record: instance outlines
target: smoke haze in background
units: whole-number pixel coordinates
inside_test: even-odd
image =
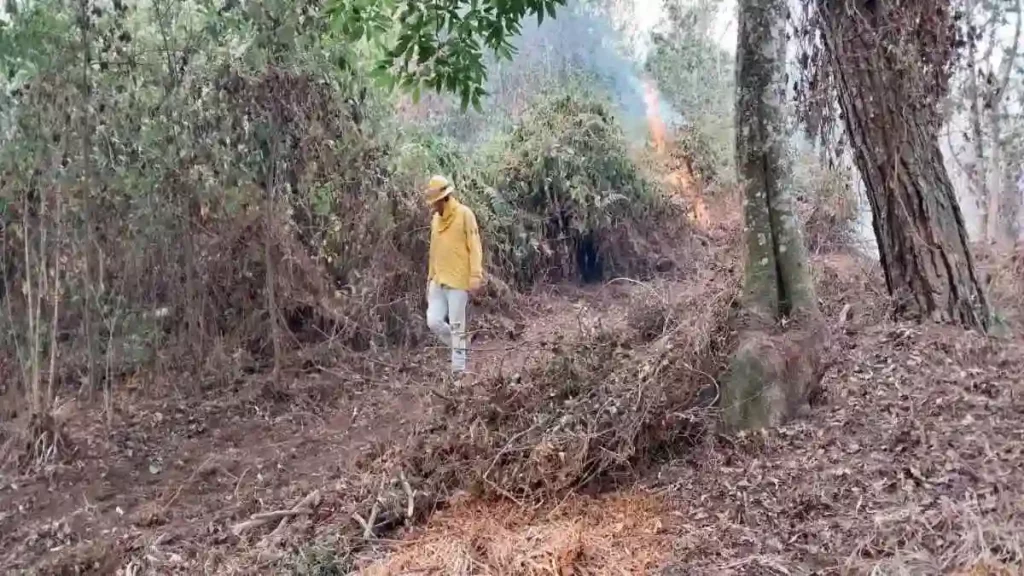
[[[522,34],[513,41],[519,52],[512,61],[489,60],[489,75],[486,87],[490,95],[485,105],[485,112],[491,113],[497,111],[512,117],[518,116],[530,99],[547,91],[557,91],[564,83],[587,79],[589,87],[605,94],[615,107],[626,131],[633,141],[639,143],[647,140],[647,108],[641,62],[636,56],[630,41],[616,29],[609,18],[595,9],[574,1],[558,12],[556,19],[547,18],[540,25],[532,18],[523,23]],[[656,99],[659,115],[668,127],[684,122],[685,118],[658,95]]]

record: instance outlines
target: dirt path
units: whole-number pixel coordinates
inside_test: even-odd
[[[67,465],[54,465],[30,477],[0,476],[0,567],[5,572],[37,569],[41,573],[82,570],[108,574],[123,567],[126,558],[150,555],[167,569],[205,563],[225,568],[208,549],[229,546],[235,539],[227,528],[255,511],[287,507],[315,488],[330,491],[344,490],[345,479],[357,473],[357,462],[373,449],[403,441],[438,409],[438,397],[431,392],[446,364],[445,351],[435,348],[379,357],[357,372],[343,365],[299,378],[285,397],[277,397],[258,381],[242,383],[236,389],[211,391],[199,402],[188,397],[148,399],[141,390],[125,388],[118,397],[113,433],[108,434],[98,406],[71,400],[63,409],[71,438],[77,440],[77,459]],[[576,333],[623,320],[629,293],[637,288],[626,283],[585,287],[556,286],[523,299],[521,310],[530,319],[511,331],[486,333],[474,342],[470,365],[477,379],[515,373],[551,355],[562,341]]]

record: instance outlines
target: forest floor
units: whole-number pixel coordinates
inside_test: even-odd
[[[638,468],[631,479],[601,493],[569,493],[556,501],[527,502],[479,497],[460,489],[427,503],[411,497],[417,521],[355,547],[331,535],[360,528],[350,505],[367,483],[366,461],[443,421],[448,389],[439,376],[447,364],[440,348],[356,356],[293,376],[284,393],[257,379],[195,393],[191,383],[124,384],[115,396],[112,423],[104,421],[101,402],[75,398],[61,403],[61,417],[76,448],[75,458],[31,472],[0,474],[0,571],[7,573],[74,574],[332,573],[401,574],[834,574],[847,573],[928,574],[1017,574],[1024,568],[1024,341],[1021,337],[992,338],[939,326],[902,324],[888,320],[880,275],[872,262],[848,253],[814,255],[820,297],[836,338],[822,396],[806,416],[777,430],[733,436],[706,433],[688,450]],[[629,315],[657,295],[693,292],[695,279],[676,277],[645,284],[617,282],[588,287],[551,286],[522,298],[517,319],[480,319],[487,330],[475,339],[471,368],[477,381],[517,374],[565,353],[565,345],[600,328],[629,330]],[[736,230],[707,233],[713,244]],[[267,544],[278,535],[285,545]]]

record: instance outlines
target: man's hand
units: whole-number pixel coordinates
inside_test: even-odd
[[[468,292],[470,295],[475,296],[480,292],[483,286],[483,282],[481,278],[471,278]]]

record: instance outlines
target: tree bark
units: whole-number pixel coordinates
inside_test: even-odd
[[[977,276],[962,215],[938,145],[939,130],[938,99],[947,88],[939,74],[951,56],[941,50],[945,23],[952,15],[941,10],[943,1],[894,5],[866,0],[849,3],[837,0],[818,0],[832,72],[837,85],[843,118],[873,213],[873,224],[888,290],[897,300],[897,313],[984,329],[989,322],[989,310],[983,290]],[[903,9],[901,19],[910,22],[926,22],[933,33],[929,38],[941,47],[926,46],[919,35],[894,21]]]
[[[816,313],[817,307],[800,225],[793,202],[792,161],[789,149],[790,131],[786,113],[786,2],[777,0],[743,0],[740,4],[739,28],[740,42],[737,53],[737,118],[736,145],[737,163],[745,185],[744,206],[746,254],[744,289],[744,303],[749,311],[772,318],[799,313]]]
[[[739,4],[739,44],[737,52],[737,164],[745,186],[744,207],[746,253],[739,349],[733,359],[721,393],[726,425],[735,428],[773,426],[793,416],[805,405],[811,388],[817,384],[821,325],[800,224],[794,209],[789,125],[786,114],[786,39],[787,0],[741,0]],[[779,332],[779,320],[791,317],[800,328],[784,334]]]
[[[279,389],[280,383],[281,342],[279,318],[279,313],[276,294],[276,275],[274,263],[273,247],[274,228],[273,224],[278,163],[278,149],[279,135],[276,129],[277,124],[275,115],[274,127],[269,136],[270,140],[268,165],[265,189],[264,218],[264,242],[266,303],[273,350],[273,357],[272,380],[275,391]]]
[[[1002,151],[1001,119],[996,110],[990,110],[990,132],[992,139],[991,156],[985,177],[988,181],[986,186],[987,190],[987,201],[984,214],[984,239],[987,244],[997,244],[1000,240],[1001,207],[1005,174]]]
[[[87,347],[87,381],[90,397],[97,384],[97,371],[99,354],[97,329],[98,325],[95,310],[99,295],[96,279],[98,264],[94,261],[95,249],[95,238],[92,187],[94,172],[92,153],[93,145],[92,141],[93,129],[91,122],[91,80],[88,72],[91,67],[90,9],[89,0],[79,0],[80,27],[82,47],[82,71],[81,88],[83,101],[82,112],[81,137],[83,172],[83,223],[86,229],[85,243],[82,249],[84,257],[84,325]]]

